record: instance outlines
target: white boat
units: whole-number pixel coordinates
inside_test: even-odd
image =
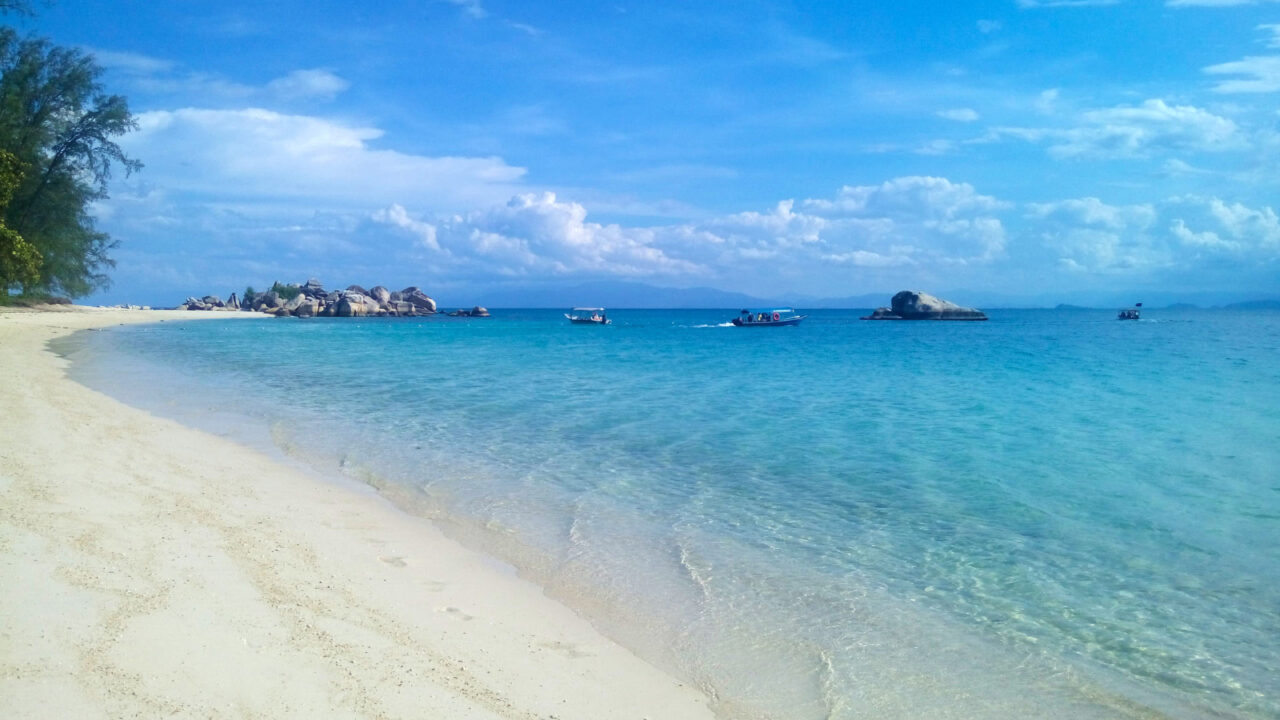
[[[799,315],[789,308],[779,308],[777,309],[755,312],[745,309],[741,311],[740,315],[732,320],[733,325],[741,327],[768,327],[798,325],[808,315]]]
[[[609,325],[611,323],[604,308],[596,307],[576,307],[564,315],[572,324]]]

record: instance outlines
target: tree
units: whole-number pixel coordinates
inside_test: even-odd
[[[38,250],[24,239],[21,235],[5,226],[3,219],[0,216],[0,298],[7,294],[8,289],[12,284],[33,285],[39,281],[42,258]],[[20,162],[11,153],[0,151],[0,214],[8,206],[14,191],[22,181],[23,175]]]
[[[115,265],[107,253],[117,245],[110,236],[97,230],[89,210],[91,203],[105,198],[113,166],[120,165],[127,175],[141,168],[140,162],[126,156],[114,139],[137,127],[123,97],[105,94],[100,82],[101,70],[91,57],[76,49],[57,47],[42,39],[20,39],[11,28],[0,28],[0,149],[11,153],[26,169],[3,215],[4,224],[37,249],[42,257],[38,281],[31,283],[19,280],[25,291],[61,292],[76,298],[110,284],[104,271]]]

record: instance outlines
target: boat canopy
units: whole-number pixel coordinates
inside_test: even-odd
[[[790,308],[772,308],[770,309],[763,309],[753,310],[743,309],[740,314],[750,314],[765,313],[769,314],[776,313],[782,314],[795,313],[794,309]]]
[[[573,311],[601,312],[605,312],[605,308],[599,307],[575,307],[570,310]]]

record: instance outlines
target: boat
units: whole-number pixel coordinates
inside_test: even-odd
[[[1118,313],[1117,319],[1124,320],[1140,320],[1140,310],[1142,306],[1141,301],[1133,306],[1135,307],[1123,309]]]
[[[732,325],[742,327],[771,327],[796,325],[809,316],[796,314],[794,310],[787,308],[779,308],[770,310],[754,311],[743,309],[737,318],[732,319]]]
[[[576,307],[564,315],[572,324],[607,325],[611,324],[611,320],[609,320],[605,309],[598,307]]]

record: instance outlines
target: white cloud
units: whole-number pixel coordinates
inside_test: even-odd
[[[305,100],[331,101],[350,87],[350,83],[333,72],[322,68],[299,69],[268,81],[265,85],[257,86],[234,82],[215,74],[182,71],[177,63],[169,60],[129,52],[89,49],[102,67],[124,74],[128,84],[149,93],[198,98],[205,104],[224,102],[268,104]]]
[[[441,251],[457,266],[510,277],[585,274],[637,277],[657,275],[672,276],[691,276],[707,274],[707,270],[694,262],[668,256],[655,242],[655,231],[644,228],[631,228],[587,222],[587,209],[578,203],[558,201],[553,192],[519,194],[504,205],[453,216],[435,224],[435,234]]]
[[[970,186],[941,178],[907,177],[872,186],[844,187],[834,198],[779,202],[770,210],[735,213],[697,223],[636,227],[588,222],[584,205],[560,200],[552,193],[519,194],[506,204],[428,222],[412,218],[397,204],[374,214],[374,221],[413,237],[426,262],[471,276],[538,277],[575,275],[701,279],[717,277],[768,283],[784,278],[809,278],[820,286],[836,289],[833,267],[882,271],[910,268],[932,272],[940,268],[987,264],[1001,255],[1005,240],[1004,226],[995,214],[1009,205],[979,194]]]
[[[1193,106],[1170,105],[1160,99],[1150,99],[1138,106],[1121,106],[1082,113],[1079,117],[1080,126],[1072,128],[995,128],[991,137],[1007,136],[1047,145],[1050,155],[1061,158],[1090,157],[1118,158],[1123,157],[1144,157],[1156,152],[1175,150],[1222,151],[1240,147],[1242,139],[1234,121]]]
[[[970,108],[954,108],[939,111],[935,113],[938,117],[959,122],[973,122],[979,119],[979,114],[974,110]]]
[[[1221,81],[1214,89],[1215,92],[1228,94],[1237,93],[1267,93],[1280,91],[1280,56],[1250,56],[1238,61],[1223,63],[1204,68],[1205,73],[1213,75],[1237,75],[1246,77]]]
[[[105,68],[137,75],[154,74],[170,71],[174,66],[173,62],[136,53],[99,50],[90,48],[86,50],[94,56],[99,65]]]
[[[1028,230],[1020,240],[1024,251],[1043,253],[1060,267],[1080,273],[1115,274],[1147,273],[1164,270],[1222,267],[1240,272],[1275,264],[1280,256],[1280,219],[1270,207],[1256,209],[1212,197],[1186,196],[1169,198],[1155,204],[1109,205],[1094,197],[1027,205]]]
[[[1265,43],[1268,47],[1275,48],[1280,48],[1280,24],[1262,24],[1255,28],[1270,34]]]
[[[269,92],[287,100],[313,98],[331,100],[343,92],[350,86],[349,82],[326,70],[320,69],[295,70],[283,77],[270,81],[266,87]]]
[[[1117,230],[1149,227],[1156,217],[1152,205],[1110,206],[1096,197],[1087,197],[1042,204],[1032,203],[1027,206],[1029,216],[1039,219],[1054,219],[1064,224]]]
[[[980,19],[976,24],[979,31],[984,34],[990,34],[999,31],[1003,27],[1000,21],[996,20]]]
[[[441,249],[437,239],[437,228],[432,224],[411,218],[403,206],[394,203],[388,207],[377,211],[372,216],[373,221],[402,229],[417,237],[419,244],[425,249],[437,251]]]
[[[1036,111],[1042,114],[1049,115],[1053,114],[1056,110],[1056,104],[1060,94],[1060,90],[1055,88],[1042,91],[1038,96],[1034,104]]]
[[[525,169],[511,166],[496,157],[432,157],[407,154],[371,146],[383,133],[375,128],[348,125],[318,117],[283,114],[261,109],[213,110],[191,108],[137,114],[139,129],[119,141],[130,155],[144,159],[147,168],[139,181],[166,193],[173,202],[234,207],[243,213],[253,206],[294,213],[367,211],[396,202],[420,208],[458,207],[494,202],[518,192]]]

